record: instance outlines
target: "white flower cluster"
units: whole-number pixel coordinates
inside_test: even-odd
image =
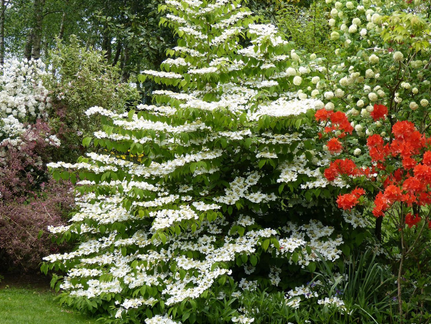
[[[286,295],[287,300],[288,299],[290,299],[293,297],[302,296],[306,298],[307,299],[314,297],[318,297],[318,295],[317,291],[311,289],[310,285],[304,286],[305,285],[300,285],[302,286],[296,287],[288,292]]]
[[[224,29],[229,26],[234,24],[238,21],[248,16],[252,15],[252,12],[248,11],[241,11],[232,15],[228,18],[224,19],[217,23],[212,26],[213,28]]]
[[[245,315],[241,315],[233,317],[232,316],[232,321],[233,323],[248,324],[253,323],[255,319],[253,318],[246,317]]]
[[[252,34],[257,35],[256,39],[251,42],[255,43],[259,43],[263,41],[265,39],[269,39],[271,42],[273,46],[283,45],[288,44],[288,42],[282,39],[282,37],[278,34],[278,30],[277,29],[274,25],[266,24],[253,24],[249,25],[249,33]]]
[[[215,198],[214,199],[216,202],[228,205],[233,205],[242,198],[245,198],[254,203],[269,202],[277,199],[274,193],[266,194],[259,191],[251,192],[247,192],[251,187],[257,184],[261,176],[256,172],[252,172],[254,173],[249,174],[247,178],[240,177],[236,177],[233,182],[230,183],[230,189],[226,188],[225,191],[226,195]]]
[[[324,299],[318,300],[318,304],[321,305],[326,305],[338,308],[339,309],[342,311],[346,311],[346,309],[344,301],[337,297],[333,297],[329,298],[327,297]]]
[[[198,220],[199,218],[197,214],[191,209],[187,206],[181,206],[179,210],[173,210],[165,209],[150,213],[150,217],[155,217],[153,224],[151,228],[152,231],[156,231],[160,229],[164,229],[168,228],[176,222],[180,222],[184,220],[189,220],[193,219]]]
[[[342,252],[338,247],[343,244],[343,240],[341,236],[338,236],[334,239],[330,237],[335,229],[329,226],[325,226],[319,221],[315,220],[311,220],[310,223],[299,226],[289,222],[286,227],[282,228],[283,232],[291,234],[289,238],[283,238],[279,239],[280,249],[275,249],[277,256],[289,255],[289,263],[293,263],[291,256],[293,252],[298,252],[298,259],[297,263],[302,267],[306,267],[311,262],[319,261],[321,256],[328,261],[334,261],[340,257]],[[311,249],[311,253],[307,253],[307,247]]]
[[[175,73],[171,72],[156,71],[150,70],[145,70],[141,72],[144,74],[150,75],[155,77],[173,79],[181,79],[183,75]]]
[[[353,210],[349,211],[343,211],[343,217],[345,222],[349,224],[354,228],[360,227],[361,228],[365,228],[370,225],[370,222],[362,215],[357,211],[356,210]]]
[[[174,321],[167,315],[162,316],[158,315],[154,316],[155,317],[145,319],[145,324],[177,324],[182,322]]]
[[[46,74],[44,65],[40,60],[20,61],[15,59],[6,62],[2,68],[2,73],[0,77],[0,140],[6,141],[14,140],[19,142],[19,136],[23,134],[27,128],[23,127],[25,123],[32,123],[39,119],[47,119],[47,111],[51,106],[50,99],[48,96],[48,90],[43,86],[42,77]],[[58,140],[53,139],[53,143],[57,144]]]
[[[266,115],[270,116],[279,117],[296,116],[305,113],[310,109],[316,110],[324,107],[322,101],[315,99],[307,99],[301,100],[289,99],[282,97],[275,101],[274,101],[267,105],[261,105],[259,108],[251,117],[252,120],[256,120],[260,118],[260,116]]]

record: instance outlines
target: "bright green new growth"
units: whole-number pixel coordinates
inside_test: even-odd
[[[293,50],[272,25],[255,25],[249,13],[236,2],[167,1],[160,9],[169,11],[164,22],[173,26],[181,38],[162,66],[167,72],[145,71],[145,75],[161,83],[181,87],[181,92],[164,90],[154,92],[156,105],[138,105],[137,110],[121,115],[97,106],[89,109],[87,115],[101,114],[103,129],[84,141],[106,150],[106,154],[90,153],[74,165],[63,163],[52,164],[55,177],[67,177],[68,171],[61,172],[58,167],[79,171],[78,210],[68,227],[52,229],[53,233],[61,233],[63,239],[78,238],[81,243],[75,252],[46,257],[45,271],[52,268],[66,270],[67,275],[60,287],[65,290],[64,300],[81,308],[104,310],[115,318],[131,321],[160,314],[169,314],[172,318],[193,321],[200,317],[199,309],[207,296],[218,297],[233,289],[240,295],[242,290],[279,286],[284,289],[293,285],[293,276],[301,276],[301,268],[314,271],[319,255],[330,261],[338,260],[343,239],[334,233],[333,227],[322,224],[323,216],[314,208],[316,200],[329,213],[331,207],[324,199],[332,196],[318,168],[328,162],[327,156],[314,150],[315,131],[309,126],[315,109],[324,107],[320,100],[295,98],[299,85],[312,84],[312,78],[321,75],[318,64],[310,65]],[[238,312],[226,315],[225,320],[236,319]],[[298,219],[303,226],[294,225]]]

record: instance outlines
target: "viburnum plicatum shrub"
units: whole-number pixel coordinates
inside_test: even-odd
[[[50,164],[55,178],[79,177],[76,200],[78,211],[72,216],[70,225],[51,229],[62,240],[71,238],[80,240],[75,252],[46,256],[43,270],[64,270],[66,274],[59,287],[64,290],[63,301],[80,308],[110,314],[111,321],[125,322],[170,323],[174,320],[207,323],[203,313],[209,299],[229,295],[240,296],[242,291],[260,289],[289,289],[314,271],[318,260],[339,261],[343,246],[342,227],[350,228],[331,201],[332,189],[320,169],[329,163],[330,153],[315,150],[317,133],[313,127],[315,110],[324,108],[321,100],[298,98],[298,90],[314,84],[314,80],[323,76],[319,61],[313,56],[311,62],[280,36],[274,26],[257,24],[251,13],[236,1],[170,1],[159,7],[168,11],[163,22],[175,29],[180,38],[177,46],[168,52],[171,57],[162,63],[162,71],[144,71],[145,77],[176,88],[180,91],[160,90],[153,92],[154,105],[139,105],[136,111],[120,114],[101,107],[90,108],[85,114],[100,116],[104,128],[85,140],[83,144],[98,147],[98,153],[88,153],[75,164],[61,162]],[[246,323],[254,321],[239,309],[219,320]],[[346,220],[353,223],[360,242],[362,222],[351,215]],[[286,294],[287,301],[294,297],[296,307],[300,302],[295,294]],[[347,186],[342,180],[336,186]]]

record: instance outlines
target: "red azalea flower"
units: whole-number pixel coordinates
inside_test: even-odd
[[[385,189],[384,196],[385,198],[389,200],[390,203],[392,203],[401,199],[402,197],[402,193],[401,189],[394,185],[390,185]]]
[[[316,121],[324,121],[328,120],[333,113],[332,111],[329,111],[324,108],[317,111],[316,111],[315,115]]]
[[[410,228],[416,225],[421,221],[421,218],[420,218],[417,213],[414,217],[411,213],[409,213],[406,215],[405,222],[409,227]]]
[[[429,192],[421,192],[418,199],[418,204],[422,206],[430,205],[431,203],[431,196]]]
[[[427,165],[419,164],[416,167],[415,165],[413,172],[414,172],[414,176],[426,184],[431,184],[431,167]]]
[[[384,145],[384,141],[382,137],[378,134],[374,134],[374,135],[368,137],[367,142],[367,146],[370,147],[374,147],[378,146],[379,147]]]
[[[401,201],[404,202],[410,207],[412,206],[412,204],[417,202],[416,196],[414,194],[408,193],[407,194],[403,194]]]
[[[342,195],[339,195],[337,199],[337,203],[339,208],[341,208],[345,210],[349,210],[353,208],[359,201],[357,196],[353,194],[346,194]]]
[[[332,153],[340,153],[342,150],[342,145],[340,141],[336,138],[333,138],[327,142],[327,147],[331,154]]]
[[[412,194],[421,192],[423,191],[425,187],[424,185],[418,178],[414,177],[409,177],[411,178],[406,179],[403,184],[403,190],[407,191],[407,192]]]
[[[396,181],[399,182],[402,180],[403,174],[403,170],[401,169],[396,169],[398,170],[394,171],[393,175]]]
[[[336,168],[334,167],[330,167],[326,169],[325,168],[324,174],[325,178],[329,181],[333,181],[337,178],[339,174]]]
[[[393,178],[392,176],[388,176],[384,181],[383,183],[383,187],[386,188],[390,185],[393,185]]]
[[[324,132],[327,133],[329,133],[335,130],[335,127],[331,126],[331,127],[328,126],[324,128]]]
[[[338,111],[334,113],[330,116],[330,118],[332,123],[337,124],[341,124],[346,122],[347,121],[348,123],[348,119],[344,112]]]
[[[398,121],[398,122],[394,124],[392,128],[392,132],[394,135],[396,139],[403,139],[407,138],[416,130],[415,127],[413,123],[408,121]]]
[[[403,157],[402,164],[403,166],[406,170],[411,169],[415,167],[417,163],[416,160],[415,160],[410,157],[405,157],[404,159]]]
[[[339,174],[352,176],[358,174],[358,170],[356,165],[352,160],[348,159],[340,160],[342,159],[338,159],[333,162],[330,164],[335,166],[339,173]]]
[[[363,195],[365,194],[365,190],[362,188],[356,188],[350,193],[356,196],[358,198]]]
[[[389,202],[387,198],[385,198],[382,192],[379,192],[376,196],[374,203],[375,203],[375,207],[372,212],[375,217],[385,216],[383,212],[388,208],[389,208]]]
[[[426,151],[423,156],[423,164],[430,166],[431,166],[431,151]]]
[[[382,105],[375,104],[374,106],[374,110],[370,113],[371,117],[376,121],[380,119],[384,119],[388,112],[388,108],[386,106]]]

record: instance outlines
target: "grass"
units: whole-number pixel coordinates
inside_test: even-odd
[[[96,320],[85,316],[76,312],[60,306],[55,300],[56,294],[47,288],[42,290],[40,287],[31,287],[9,286],[7,285],[0,289],[0,322],[3,324],[38,324],[42,323],[53,324],[96,324]]]

